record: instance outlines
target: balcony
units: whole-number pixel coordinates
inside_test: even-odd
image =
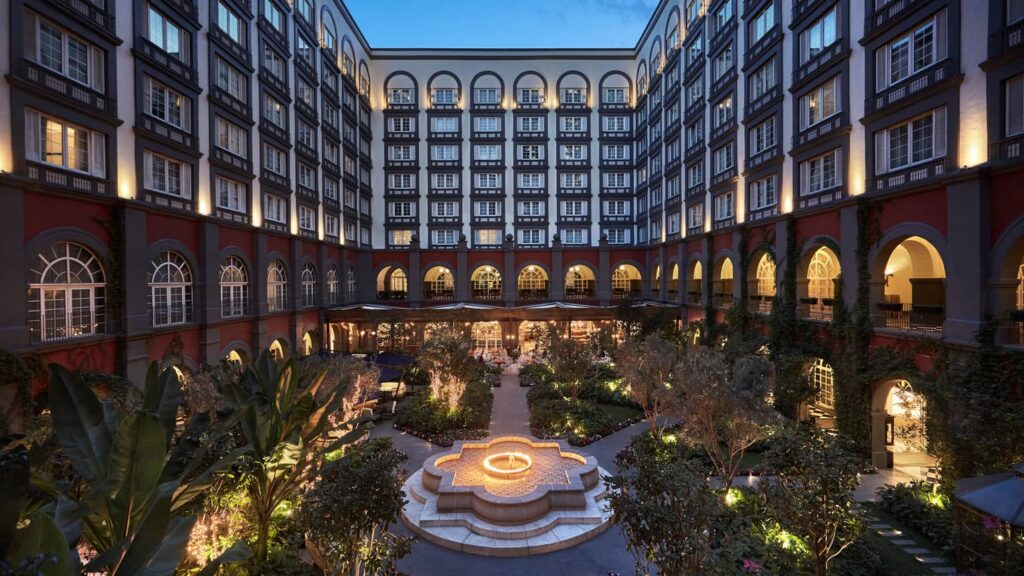
[[[612,294],[612,299],[619,300],[635,300],[641,298],[641,292],[640,288],[631,288],[627,289],[623,288],[617,288],[613,287]]]
[[[988,52],[989,58],[993,58],[1024,46],[1024,19],[990,35]]]
[[[824,0],[794,0],[793,4],[791,21],[794,25],[799,22],[799,20],[818,6]]]
[[[952,78],[956,72],[954,59],[946,59],[941,63],[933,66],[918,74],[913,75],[865,100],[865,116],[887,109],[894,104],[902,102],[909,102],[913,96],[936,86]]]
[[[916,305],[912,303],[890,302],[879,302],[878,307],[882,319],[880,325],[890,329],[937,334],[941,334],[945,317],[944,305]]]
[[[1020,162],[1024,155],[1024,133],[1014,137],[995,142],[990,145],[989,160],[994,163],[1011,162]]]
[[[532,289],[520,288],[518,289],[517,298],[519,300],[531,301],[546,300],[548,299],[548,290],[546,285],[542,288],[536,288]]]
[[[503,297],[502,291],[500,286],[494,287],[481,287],[473,286],[471,296],[473,300],[486,301],[490,301],[501,300]]]
[[[383,291],[378,291],[377,296],[378,301],[407,301],[407,292],[403,290],[399,291],[387,290],[381,290]]]
[[[766,315],[770,314],[772,310],[772,306],[773,296],[761,295],[751,295],[748,301],[748,311],[753,314]]]
[[[822,138],[838,130],[845,122],[846,113],[842,112],[820,122],[805,130],[798,132],[794,138],[792,144],[793,148],[799,148],[812,143],[816,143]]]
[[[112,35],[116,35],[115,20],[114,13],[108,12],[94,3],[86,0],[63,0],[62,2],[52,2],[78,15],[99,28]]]
[[[797,313],[799,318],[820,321],[830,322],[833,318],[833,306],[834,300],[830,298],[819,298],[812,297],[808,298],[801,298],[798,306]]]
[[[52,94],[57,96],[68,104],[87,112],[101,114],[110,118],[117,118],[116,100],[88,87],[73,81],[34,62],[23,58],[15,66],[13,77],[46,94]]]
[[[793,88],[796,89],[806,80],[810,78],[816,73],[826,67],[841,55],[847,52],[848,48],[848,43],[847,39],[843,38],[838,41],[823,49],[817,54],[807,60],[806,62],[796,65],[792,75]]]
[[[42,163],[34,163],[30,162],[27,166],[27,176],[31,179],[52,186],[78,191],[107,195],[113,192],[109,180],[85,174],[78,173]]]
[[[893,172],[874,177],[871,181],[874,191],[887,191],[914,185],[941,177],[955,169],[950,158],[944,157],[909,167]]]
[[[454,301],[454,290],[450,287],[445,289],[425,289],[423,293],[423,299],[427,301],[436,301],[440,302],[445,301]]]
[[[868,41],[871,37],[880,32],[908,14],[915,13],[916,10],[931,0],[894,0],[883,6],[866,17],[863,42]]]

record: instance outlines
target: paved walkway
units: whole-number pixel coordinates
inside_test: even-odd
[[[917,561],[926,566],[935,574],[957,574],[956,569],[952,566],[940,555],[927,546],[918,543],[899,530],[886,523],[881,523],[877,518],[867,517],[868,528],[888,540],[906,554],[914,557]]]
[[[501,376],[501,386],[493,389],[494,399],[490,427],[490,436],[513,435],[530,435],[529,414],[526,397],[529,388],[520,386],[518,374],[507,373]]]

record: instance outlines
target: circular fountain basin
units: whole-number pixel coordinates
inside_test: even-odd
[[[532,459],[526,454],[515,452],[503,452],[486,457],[483,461],[482,466],[488,476],[508,480],[526,474],[532,466]]]

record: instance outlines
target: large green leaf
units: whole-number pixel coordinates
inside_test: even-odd
[[[187,484],[181,486],[176,490],[172,499],[172,512],[175,512],[209,488],[214,482],[217,474],[232,465],[243,455],[251,451],[250,446],[244,446],[230,452],[201,472]]]
[[[117,576],[125,575],[154,576],[170,576],[174,574],[188,543],[190,531],[196,519],[191,518],[175,518],[171,521],[170,528],[160,544],[140,566],[141,570],[129,572],[119,570]]]
[[[29,524],[18,531],[15,536],[11,552],[7,557],[8,563],[12,566],[16,566],[24,560],[33,558],[40,555],[45,555],[55,560],[55,562],[43,562],[38,573],[47,576],[67,576],[74,573],[76,564],[71,556],[68,544],[54,520],[42,510],[38,510],[29,517]]]
[[[107,464],[112,441],[112,432],[105,418],[105,414],[100,402],[90,388],[81,379],[57,364],[51,364],[51,383],[49,391],[49,401],[53,416],[53,424],[56,437],[79,476],[92,485],[99,484],[107,478]]]
[[[135,576],[143,573],[146,566],[150,565],[159,553],[165,556],[170,552],[165,547],[165,541],[179,537],[184,538],[182,546],[187,543],[188,529],[183,535],[172,533],[172,527],[177,526],[180,531],[181,521],[194,522],[194,518],[174,519],[171,514],[171,497],[180,484],[176,481],[162,483],[156,487],[151,498],[133,532],[128,540],[122,554],[113,566],[115,570],[111,576]],[[180,558],[180,551],[176,558]],[[158,552],[163,548],[163,552]]]
[[[164,464],[165,450],[165,432],[157,418],[143,411],[132,414],[122,414],[110,455],[109,476],[115,487],[110,503],[110,515],[116,536],[125,537],[131,534],[141,519],[160,479]]]
[[[196,576],[214,576],[223,565],[247,560],[252,557],[253,553],[244,540],[239,540],[215,559],[206,565]]]
[[[156,362],[151,362],[147,372],[143,405],[145,411],[155,414],[166,432],[166,438],[169,445],[175,429],[176,418],[182,395],[181,390],[181,383],[175,370],[170,368],[160,371]]]
[[[0,493],[0,558],[6,556],[11,540],[15,534],[17,523],[28,500],[30,479],[29,451],[23,446],[18,446],[11,450],[5,450],[0,456],[0,486],[4,486]]]

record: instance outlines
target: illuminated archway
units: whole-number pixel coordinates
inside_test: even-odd
[[[713,278],[713,304],[717,307],[730,307],[733,302],[733,287],[734,271],[732,259],[729,257],[724,257],[715,264]]]
[[[408,291],[408,279],[404,270],[397,266],[386,266],[378,272],[377,279],[378,300],[406,300]]]
[[[703,305],[703,266],[700,260],[694,260],[690,267],[687,280],[687,303],[694,305]]]
[[[883,298],[877,304],[880,314],[880,323],[889,328],[930,332],[941,332],[945,316],[945,269],[942,257],[933,244],[920,236],[910,236],[902,240],[887,252],[878,254],[880,258],[885,257]]]
[[[750,309],[755,312],[765,314],[771,312],[772,300],[776,294],[776,278],[777,270],[775,261],[770,252],[765,251],[754,261],[752,274],[748,274],[752,279],[748,284],[750,296]]]
[[[424,274],[423,295],[425,300],[454,300],[454,279],[451,270],[443,266],[433,266]]]
[[[501,325],[498,321],[492,321],[488,322],[474,322],[471,328],[471,337],[473,341],[473,355],[486,354],[491,354],[499,352],[503,350],[503,335]]]
[[[591,299],[595,297],[596,291],[596,278],[594,272],[589,266],[583,265],[574,265],[569,268],[565,278],[565,296],[567,300],[580,299]]]
[[[652,275],[650,289],[652,298],[659,298],[661,295],[661,264],[656,264]]]
[[[519,326],[519,343],[521,352],[527,355],[543,353],[546,349],[550,327],[548,323],[537,321],[522,321]]]
[[[244,366],[247,364],[247,360],[246,355],[242,350],[232,349],[226,354],[225,359],[226,362],[236,364],[240,366]]]
[[[477,300],[498,300],[502,298],[502,282],[501,273],[494,266],[485,265],[475,269],[470,278],[472,297]]]
[[[317,350],[319,346],[319,339],[315,333],[310,331],[303,334],[302,341],[302,356],[308,356],[314,354]]]
[[[800,267],[803,272],[803,281],[799,283],[798,289],[800,301],[798,309],[799,315],[804,318],[831,321],[836,289],[836,284],[840,276],[841,269],[838,256],[830,247],[822,245],[806,256]]]
[[[546,272],[542,267],[535,265],[529,265],[520,270],[517,280],[517,289],[518,299],[523,300],[542,300],[547,298],[548,294],[548,276]]]
[[[925,424],[925,414],[927,403],[924,396],[915,391],[909,380],[895,379],[878,383],[873,392],[871,408],[871,442],[872,464],[880,468],[895,468],[916,478],[927,477],[928,469],[935,466],[936,458],[929,454]]]
[[[619,264],[612,273],[611,281],[612,297],[616,299],[636,299],[641,297],[642,276],[639,270],[633,264]]]
[[[668,285],[668,298],[673,301],[677,301],[680,285],[680,271],[678,263],[673,263],[671,269]]]
[[[269,351],[273,358],[279,361],[286,359],[288,356],[289,346],[286,340],[279,338],[270,343]]]

